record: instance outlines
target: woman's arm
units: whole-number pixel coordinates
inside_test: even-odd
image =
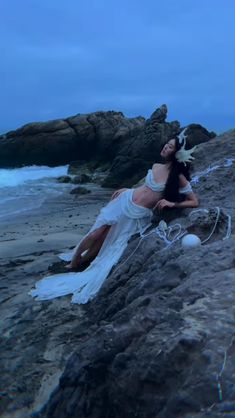
[[[154,208],[155,209],[157,209],[161,210],[168,207],[169,208],[194,208],[198,207],[199,203],[198,199],[194,192],[191,190],[192,191],[186,193],[186,198],[184,201],[180,202],[171,202],[165,199],[162,199],[158,201]],[[180,178],[179,188],[183,189],[190,185],[186,178],[181,174],[179,180]]]
[[[188,194],[187,193],[185,201],[179,202],[171,202],[165,199],[162,199],[157,202],[153,209],[154,210],[156,209],[161,210],[165,208],[194,208],[198,207],[199,203],[197,198],[195,194],[192,192]]]
[[[177,208],[194,208],[198,207],[199,203],[197,196],[192,192],[186,195],[186,199],[184,201],[180,202],[174,202],[174,207]]]
[[[182,173],[181,175],[180,173],[179,180],[179,186],[181,190],[180,192],[184,192],[183,188],[184,189],[186,189],[186,198],[184,201],[180,202],[175,202],[175,206],[173,207],[180,208],[194,208],[198,206],[199,204],[197,197],[193,191],[189,182]]]

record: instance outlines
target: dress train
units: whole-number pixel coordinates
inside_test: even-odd
[[[71,302],[74,303],[84,304],[95,297],[112,268],[117,263],[125,249],[131,236],[138,232],[143,232],[150,224],[152,212],[151,210],[142,206],[138,205],[133,202],[133,195],[134,189],[128,189],[120,194],[118,197],[110,201],[106,206],[102,208],[94,224],[85,236],[103,225],[112,225],[97,256],[87,268],[81,272],[74,272],[62,273],[48,276],[37,282],[34,289],[28,293],[37,300],[48,300],[69,294],[73,294]],[[74,251],[61,254],[60,258],[66,261],[71,261]]]

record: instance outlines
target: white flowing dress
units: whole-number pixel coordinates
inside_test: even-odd
[[[98,254],[88,268],[81,272],[74,272],[57,274],[46,277],[39,281],[35,284],[35,288],[28,293],[38,300],[47,300],[66,295],[72,294],[72,303],[85,304],[96,295],[112,268],[118,261],[126,247],[131,236],[137,233],[143,233],[151,224],[152,211],[149,209],[134,203],[133,198],[134,189],[127,189],[116,198],[110,201],[106,206],[102,208],[94,224],[85,236],[103,225],[112,225]],[[156,183],[151,169],[149,169],[144,183],[153,191],[160,192],[164,191],[165,183]],[[60,258],[66,261],[71,261],[74,251],[60,255]],[[192,189],[189,182],[186,187],[179,189],[179,193],[190,193]]]
[[[52,275],[44,278],[35,284],[35,288],[28,293],[38,300],[47,300],[62,296],[69,294],[73,294],[71,302],[74,303],[85,304],[95,296],[112,268],[118,261],[126,247],[129,239],[134,234],[140,232],[144,232],[150,224],[151,220],[152,211],[149,209],[134,203],[132,198],[134,189],[128,189],[120,194],[118,197],[110,201],[106,206],[102,208],[94,224],[85,236],[103,225],[112,225],[98,254],[91,264],[83,272],[71,272]],[[61,254],[60,258],[66,261],[71,261],[74,251],[69,253]]]

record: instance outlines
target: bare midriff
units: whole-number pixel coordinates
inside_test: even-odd
[[[161,192],[156,192],[152,190],[147,186],[146,185],[142,185],[142,186],[135,188],[133,194],[133,202],[138,205],[151,209],[152,209],[161,198]]]

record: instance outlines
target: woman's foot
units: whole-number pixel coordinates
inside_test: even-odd
[[[75,265],[71,263],[70,263],[64,267],[68,270],[76,270],[79,266],[80,265]]]
[[[73,268],[72,263],[70,263],[66,265],[65,266],[66,269],[70,270],[74,269],[74,266]]]
[[[80,267],[82,257],[80,256],[78,257],[77,255],[76,258],[71,260],[71,262],[67,265],[65,267],[66,269],[71,270],[75,270],[79,267]]]

